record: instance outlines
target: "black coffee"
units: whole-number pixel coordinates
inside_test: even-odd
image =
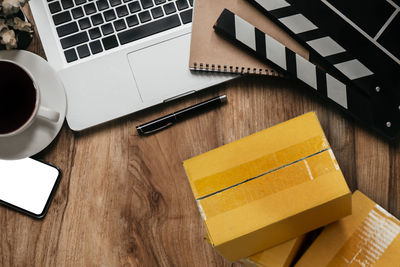
[[[28,121],[32,115],[35,109],[36,99],[36,90],[30,76],[21,68],[13,63],[0,61],[0,134],[6,134],[14,131],[18,129]]]

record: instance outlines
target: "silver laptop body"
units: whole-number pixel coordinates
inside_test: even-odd
[[[188,67],[190,48],[192,1],[184,0],[171,1],[162,0],[32,0],[30,5],[48,61],[58,72],[65,86],[68,102],[67,121],[71,129],[79,131],[134,112],[158,104],[189,94],[235,77],[210,73],[191,73]]]

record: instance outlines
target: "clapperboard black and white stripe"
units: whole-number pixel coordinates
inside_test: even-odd
[[[239,43],[249,49],[259,57],[273,63],[279,68],[302,81],[310,87],[320,96],[331,101],[364,124],[371,127],[385,136],[390,139],[398,137],[400,129],[400,117],[396,115],[396,110],[385,109],[387,108],[374,100],[367,94],[358,88],[336,78],[302,57],[292,51],[279,42],[263,32],[229,10],[225,9],[221,14],[214,26],[215,31]]]
[[[277,23],[296,39],[311,51],[311,60],[320,63],[326,69],[338,76],[337,70],[344,75],[357,86],[369,93],[385,93],[397,98],[400,106],[400,46],[399,42],[400,26],[400,6],[391,0],[310,0],[306,1],[290,0],[247,0]]]

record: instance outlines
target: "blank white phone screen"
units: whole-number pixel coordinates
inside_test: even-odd
[[[0,160],[0,200],[1,200],[30,212],[36,215],[40,215],[43,211],[46,205],[47,201],[56,182],[59,172],[56,168],[32,159],[26,157],[26,159],[10,161]]]

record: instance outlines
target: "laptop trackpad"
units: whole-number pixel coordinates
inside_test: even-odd
[[[144,102],[150,102],[164,100],[183,93],[204,88],[214,80],[214,84],[218,78],[213,78],[214,75],[208,75],[204,73],[198,73],[192,74],[189,69],[190,41],[190,33],[178,37],[128,54],[129,62],[136,82],[142,98]]]

